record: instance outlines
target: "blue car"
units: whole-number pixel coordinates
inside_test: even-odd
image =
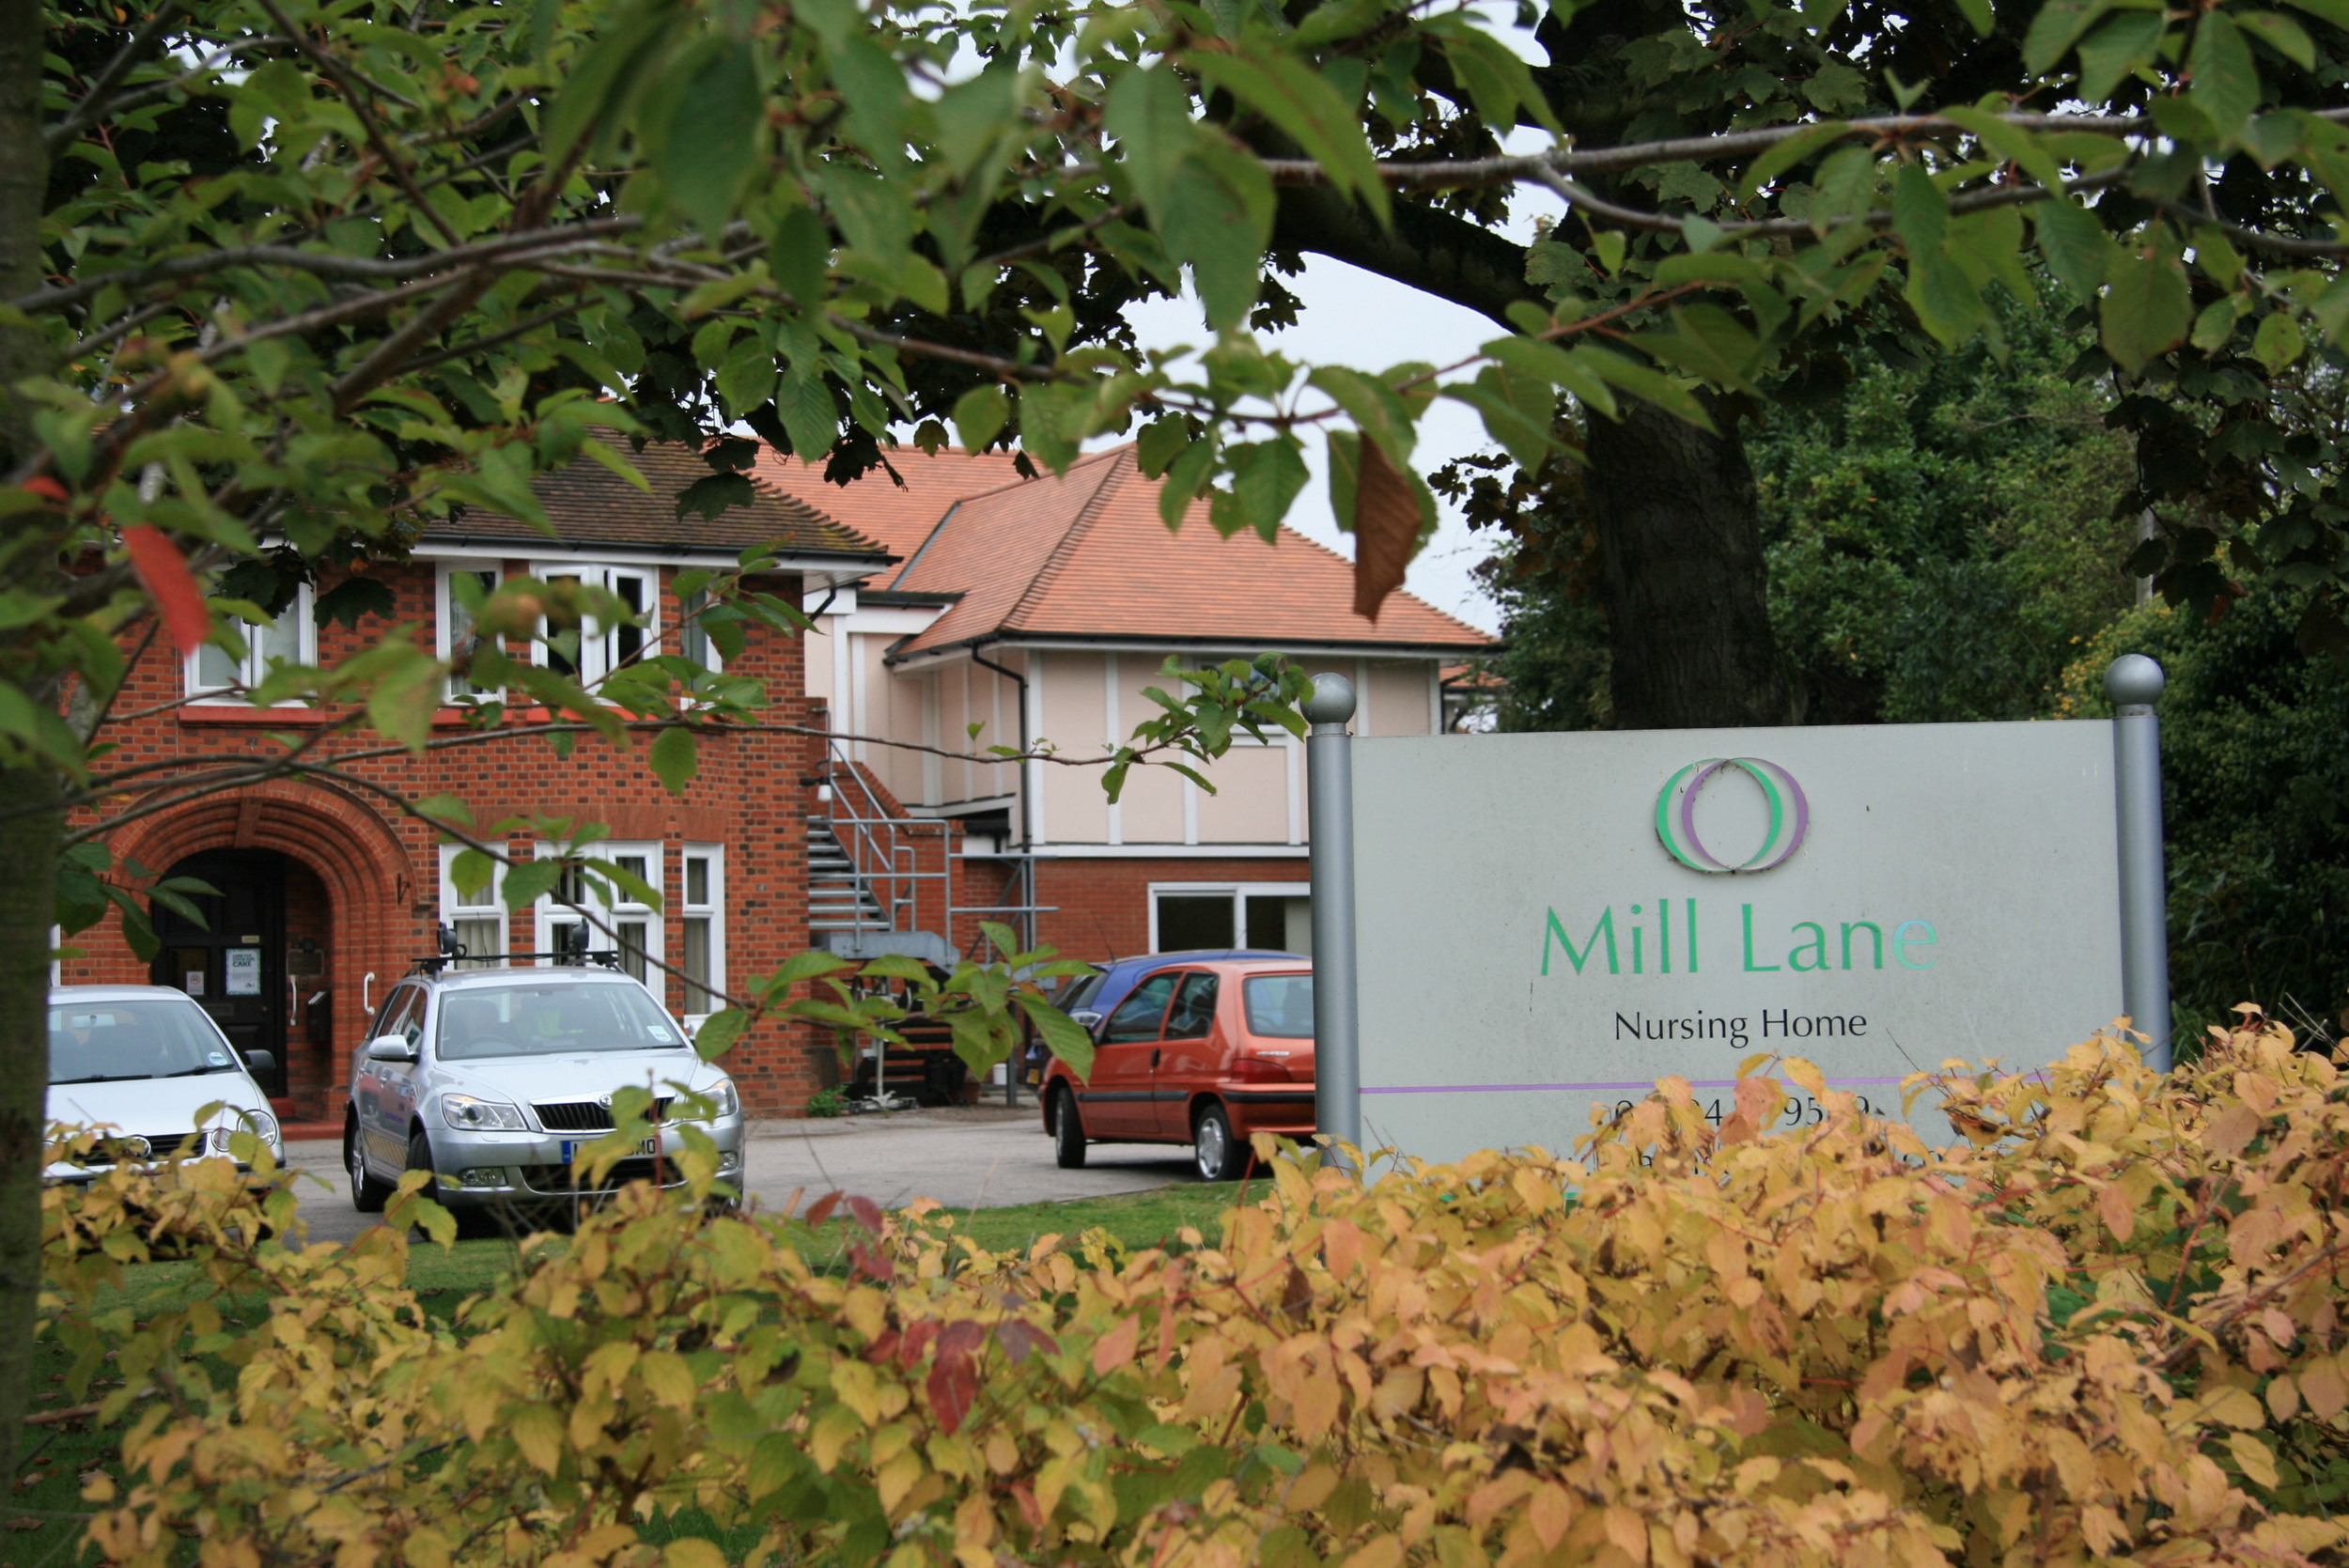
[[[1147,955],[1114,960],[1101,968],[1100,973],[1077,981],[1066,996],[1056,999],[1056,1005],[1089,1031],[1097,1032],[1099,1024],[1145,975],[1171,962],[1234,959],[1278,958],[1302,959],[1303,955],[1275,950],[1204,950]]]

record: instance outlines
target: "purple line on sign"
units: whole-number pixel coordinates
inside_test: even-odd
[[[1627,1092],[1649,1093],[1657,1087],[1654,1080],[1626,1082],[1537,1083],[1361,1087],[1360,1094],[1367,1094],[1515,1093],[1548,1091],[1620,1093]],[[1825,1080],[1829,1087],[1895,1085],[1905,1082],[1902,1077],[1834,1079]],[[1691,1080],[1691,1089],[1734,1088],[1739,1080]]]

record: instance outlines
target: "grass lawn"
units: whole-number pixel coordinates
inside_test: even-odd
[[[1219,1213],[1238,1200],[1262,1195],[1264,1182],[1221,1184],[1182,1183],[1137,1194],[957,1212],[953,1232],[992,1251],[1024,1250],[1049,1234],[1071,1240],[1097,1227],[1134,1250],[1174,1240],[1182,1227],[1195,1227],[1213,1243]],[[29,1456],[9,1502],[19,1514],[0,1520],[0,1568],[71,1568],[88,1556],[80,1544],[80,1475],[95,1467],[113,1467],[115,1431],[93,1429],[86,1421],[70,1420],[32,1427],[26,1446]],[[484,1288],[515,1265],[519,1253],[511,1239],[461,1240],[449,1249],[420,1242],[411,1251],[409,1281],[435,1315],[450,1313],[464,1296]],[[100,1302],[102,1311],[127,1302],[146,1312],[177,1307],[194,1270],[187,1264],[163,1263],[135,1267],[120,1296]],[[64,1374],[69,1358],[44,1335],[34,1399],[38,1409],[67,1408]],[[834,1219],[815,1234],[801,1225],[802,1253],[820,1270],[844,1268],[845,1222]],[[88,1397],[101,1397],[115,1382],[101,1374]]]

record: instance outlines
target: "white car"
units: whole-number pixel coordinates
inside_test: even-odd
[[[434,1171],[436,1201],[460,1211],[530,1206],[574,1195],[574,1157],[614,1128],[614,1092],[632,1086],[651,1093],[661,1128],[610,1172],[610,1184],[657,1178],[674,1188],[684,1182],[673,1157],[687,1146],[679,1123],[692,1117],[719,1151],[719,1177],[740,1191],[744,1128],[739,1098],[732,1079],[697,1056],[685,1032],[642,983],[614,970],[586,966],[457,970],[428,963],[392,988],[353,1062],[343,1148],[355,1207],[379,1213],[407,1170]]]
[[[50,1079],[45,1110],[50,1122],[101,1128],[121,1139],[133,1157],[167,1158],[194,1141],[203,1158],[232,1157],[231,1138],[237,1130],[251,1130],[282,1160],[281,1132],[264,1094],[226,1036],[198,1003],[176,988],[146,986],[81,986],[52,988],[49,1010]],[[48,1165],[44,1178],[53,1181],[87,1181],[108,1166]],[[198,1112],[216,1102],[219,1109],[199,1122]]]

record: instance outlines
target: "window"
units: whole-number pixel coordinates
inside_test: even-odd
[[[441,922],[452,928],[466,956],[451,967],[459,969],[482,969],[499,967],[508,950],[509,922],[500,895],[506,869],[502,863],[494,866],[490,883],[470,892],[459,892],[451,877],[451,866],[464,846],[450,845],[441,846]]]
[[[239,625],[247,647],[241,660],[215,644],[207,643],[187,659],[185,670],[186,690],[190,696],[236,691],[257,686],[268,675],[272,663],[303,664],[315,662],[315,629],[312,613],[312,589],[305,583],[272,622],[263,626]]]
[[[680,604],[682,615],[678,631],[677,652],[700,668],[715,673],[723,668],[723,659],[714,645],[700,616],[710,609],[711,602],[707,592],[698,591],[684,597]]]
[[[633,623],[604,625],[592,619],[577,630],[577,656],[542,641],[536,653],[540,662],[590,686],[642,655],[658,629],[656,595],[657,575],[651,568],[564,566],[541,564],[537,574],[549,583],[572,582],[611,592]]]
[[[387,1000],[368,1037],[370,1041],[389,1035],[401,1036],[412,1048],[423,1036],[425,999],[423,988],[415,986],[403,986],[397,988]]]
[[[682,1013],[691,1027],[721,1006],[713,991],[724,988],[723,912],[723,850],[717,846],[688,844],[682,849],[682,895],[678,908],[681,944],[679,966],[686,977]]]
[[[1208,1034],[1212,1027],[1218,994],[1218,977],[1212,974],[1193,973],[1187,976],[1166,1019],[1165,1035],[1169,1040],[1200,1038]]]
[[[1314,1037],[1313,978],[1310,974],[1252,976],[1245,982],[1244,994],[1249,1031],[1253,1035],[1307,1039]]]
[[[1160,1038],[1160,1022],[1180,972],[1171,971],[1151,976],[1119,1004],[1104,1027],[1101,1039],[1104,1044],[1153,1041]]]
[[[474,613],[466,607],[456,587],[459,579],[470,579],[486,595],[494,591],[501,581],[498,569],[444,564],[439,571],[436,626],[436,655],[446,661],[469,655],[481,641],[474,630]],[[452,675],[447,683],[447,699],[452,703],[501,700],[503,690],[480,685],[461,675]]]
[[[1302,883],[1220,885],[1155,884],[1150,890],[1152,951],[1165,953],[1245,949],[1279,953],[1308,953],[1311,934],[1310,888]]]
[[[649,960],[662,957],[660,916],[631,893],[602,876],[591,877],[576,866],[566,869],[551,893],[537,900],[536,949],[542,954],[561,954],[584,924],[572,906],[580,906],[599,918],[615,937],[619,969],[650,986],[656,973]],[[648,887],[660,887],[661,853],[659,844],[596,843],[583,851],[583,858],[606,865]],[[588,924],[583,939],[587,952],[614,952],[614,937]],[[561,854],[560,846],[540,846],[538,854]]]

